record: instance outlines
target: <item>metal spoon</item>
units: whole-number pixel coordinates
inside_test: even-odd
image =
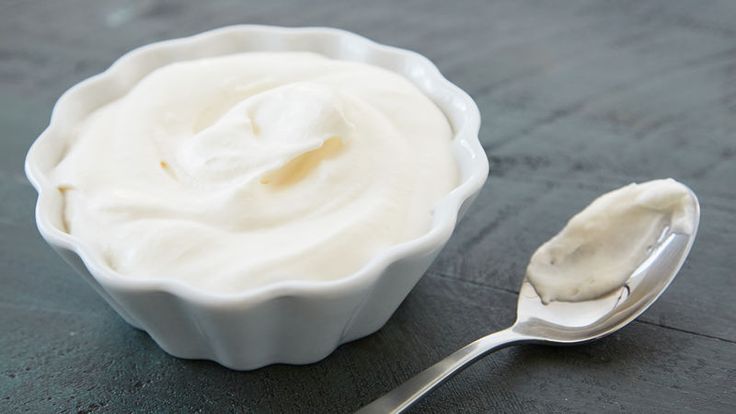
[[[692,217],[693,233],[688,235],[672,232],[667,226],[647,258],[632,274],[624,287],[598,299],[580,302],[554,302],[544,305],[538,294],[525,277],[521,287],[517,307],[517,319],[511,327],[489,335],[472,342],[358,411],[359,414],[380,413],[402,413],[438,386],[483,356],[508,346],[522,343],[557,344],[569,345],[589,342],[613,333],[628,324],[641,314],[659,297],[672,281],[686,259],[696,235],[699,219],[699,204],[694,193],[690,191],[695,207]]]

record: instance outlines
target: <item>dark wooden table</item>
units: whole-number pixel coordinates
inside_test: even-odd
[[[450,1],[328,1],[308,2],[5,1],[0,7],[0,412],[352,412],[465,343],[512,323],[517,291],[530,253],[562,226],[567,218],[599,194],[632,181],[672,176],[688,184],[699,194],[702,205],[701,230],[692,254],[670,289],[644,316],[620,332],[594,344],[572,348],[516,347],[487,357],[423,401],[414,412],[736,412],[736,70],[736,2],[730,1]],[[106,68],[117,56],[138,45],[236,23],[333,26],[355,31],[385,43],[416,50],[434,60],[446,76],[474,96],[484,117],[481,136],[491,162],[491,175],[481,195],[435,264],[385,327],[372,336],[343,346],[324,361],[308,366],[272,366],[252,372],[234,372],[210,362],[178,360],[162,352],[146,334],[129,327],[37,236],[33,216],[35,193],[21,171],[26,150],[46,125],[54,100],[71,85]]]

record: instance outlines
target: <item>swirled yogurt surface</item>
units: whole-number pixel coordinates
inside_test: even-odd
[[[637,184],[631,184],[600,196],[570,220],[560,233],[541,246],[534,254],[527,269],[527,278],[545,303],[553,301],[566,301],[573,302],[594,299],[622,287],[633,273],[644,261],[664,231],[686,234],[693,234],[693,217],[695,213],[695,201],[687,187],[672,179],[663,179]]]
[[[65,230],[98,251],[110,267],[127,277],[180,279],[205,290],[232,292],[284,280],[328,280],[350,275],[383,249],[420,236],[430,229],[433,206],[458,183],[458,171],[451,151],[452,130],[446,118],[433,102],[402,76],[374,66],[329,59],[318,54],[290,52],[286,53],[248,53],[169,64],[149,74],[121,98],[96,110],[80,125],[52,177],[63,196]]]

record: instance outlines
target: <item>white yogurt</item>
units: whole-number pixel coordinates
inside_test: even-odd
[[[100,108],[81,124],[67,152],[52,175],[65,200],[64,221],[68,232],[97,250],[114,270],[129,277],[179,279],[204,289],[221,292],[236,291],[282,280],[329,280],[351,274],[384,248],[418,237],[430,229],[432,207],[458,183],[458,171],[451,151],[452,130],[444,114],[418,89],[401,76],[375,66],[332,60],[312,53],[249,53],[178,63],[163,67],[146,76],[125,96]]]
[[[692,217],[694,213],[695,203],[688,189],[673,179],[664,179],[629,185],[603,195],[595,200],[585,209],[570,219],[562,231],[539,248],[534,254],[527,269],[527,278],[545,303],[553,301],[584,301],[602,296],[623,286],[632,273],[646,258],[650,249],[656,242],[667,226],[675,233],[692,234]]]

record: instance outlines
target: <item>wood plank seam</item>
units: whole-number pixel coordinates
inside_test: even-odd
[[[430,269],[427,273],[428,275],[470,285],[481,287],[513,295],[518,295],[518,290],[510,289],[474,281],[467,280],[459,278],[456,276],[450,275],[440,271]],[[658,327],[692,335],[716,340],[736,345],[736,341],[731,340],[724,338],[692,331],[655,322],[638,319],[633,322]]]

